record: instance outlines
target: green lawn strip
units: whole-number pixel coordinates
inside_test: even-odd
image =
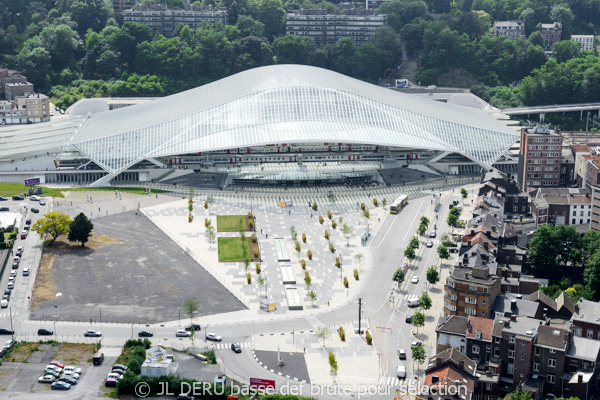
[[[219,262],[243,262],[246,254],[251,262],[260,261],[260,253],[258,257],[253,257],[254,247],[258,248],[258,243],[252,243],[250,236],[246,238],[245,244],[241,237],[236,237],[232,238],[218,238],[218,250]],[[244,255],[244,246],[246,246],[246,253]]]
[[[249,231],[247,219],[247,216],[243,215],[235,215],[231,216],[217,216],[217,232],[232,232]]]
[[[126,187],[122,188],[116,187],[105,187],[83,188],[64,188],[58,189],[41,186],[35,186],[38,187],[43,187],[43,196],[63,198],[62,192],[69,191],[113,191],[117,190],[124,193],[145,194],[145,188],[136,188]],[[28,187],[23,184],[15,183],[0,183],[0,195],[3,196],[11,197],[15,195],[19,195],[27,192]],[[168,191],[160,190],[152,190],[152,193],[158,194],[165,193],[169,193]]]

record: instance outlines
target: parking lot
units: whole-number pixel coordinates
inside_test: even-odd
[[[32,318],[101,322],[151,323],[185,318],[184,303],[187,298],[196,297],[200,302],[199,316],[240,310],[245,307],[215,279],[150,221],[145,217],[132,212],[94,219],[94,232],[106,236],[106,244],[95,249],[80,249],[76,246],[54,257],[51,273],[54,286],[46,290],[61,294],[39,304],[32,312]]]

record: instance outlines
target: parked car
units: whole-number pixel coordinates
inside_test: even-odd
[[[14,195],[13,197],[12,195],[12,200],[24,200],[24,197],[19,195]]]
[[[206,339],[212,341],[220,342],[222,341],[222,337],[221,336],[214,333],[207,333],[206,335]]]
[[[177,330],[176,333],[176,337],[187,337],[191,336],[191,333],[187,331],[183,330]]]
[[[6,212],[10,211],[9,207],[0,207],[0,212]]]
[[[399,359],[406,359],[406,351],[403,349],[399,349],[398,351],[399,355]]]
[[[227,384],[227,379],[225,375],[217,375],[213,380],[214,383],[225,385]]]
[[[118,382],[118,380],[113,378],[107,378],[105,384],[106,387],[116,387]]]
[[[1,300],[0,301],[0,308],[7,308],[9,303],[8,300],[9,299],[3,299]]]
[[[44,199],[40,199],[39,202],[39,203],[41,206],[46,205],[46,203]]]
[[[401,365],[399,366],[398,367],[397,374],[397,378],[400,379],[405,379],[406,377],[406,367],[402,365]]]
[[[13,269],[10,273],[10,275],[11,277],[15,277],[17,272],[14,270]]]
[[[429,235],[430,238],[435,238],[437,233],[435,229],[431,231]]]
[[[101,365],[103,362],[105,357],[103,353],[101,352],[97,352],[99,353],[94,354],[93,359],[93,365]]]
[[[30,271],[29,268],[25,267],[22,272],[23,277],[24,276],[28,276],[30,275]]]
[[[199,360],[203,362],[208,362],[208,357],[205,356],[205,355],[198,353],[199,354],[195,354],[194,357]]]
[[[107,375],[107,378],[111,378],[119,380],[122,378],[122,374],[116,373],[117,372],[112,372]]]
[[[33,195],[29,197],[29,200],[32,201],[39,201],[40,199],[40,197],[35,195]]]
[[[60,381],[58,381],[53,383],[52,382],[51,389],[54,390],[69,390],[71,387],[72,386],[68,383]]]
[[[5,294],[2,296],[2,300],[6,300],[7,302],[10,301],[10,296],[9,294]]]
[[[411,343],[411,349],[416,347],[421,346],[421,342],[418,340],[416,340]]]
[[[27,238],[28,234],[28,232],[27,231],[23,231],[21,234],[20,238],[23,240]]]
[[[59,373],[53,369],[47,369],[44,371],[44,375],[51,375],[55,377],[56,378],[60,377],[60,373]]]
[[[20,246],[17,248],[16,255],[20,257],[23,255],[23,248],[24,247]]]
[[[68,372],[72,372],[77,374],[81,374],[82,371],[81,368],[79,368],[72,366],[65,366],[63,371],[66,373]]]
[[[8,350],[12,348],[16,343],[16,341],[12,340],[10,340],[6,342],[3,347],[6,350]]]
[[[8,198],[4,196],[0,196],[0,201],[8,201]]]
[[[128,367],[122,364],[114,364],[112,368],[113,370],[116,369],[120,369],[126,371],[128,370]]]
[[[101,331],[91,330],[87,330],[85,331],[84,332],[84,337],[101,337],[102,335]]]
[[[56,365],[55,365],[50,364],[45,367],[46,370],[53,370],[60,374],[63,370],[62,368]]]
[[[45,328],[42,328],[38,329],[38,335],[43,336],[50,336],[54,334],[53,330]]]
[[[59,382],[63,382],[67,383],[71,385],[76,385],[78,381],[75,379],[71,377],[67,376],[64,376],[58,379]]]
[[[38,208],[32,207],[31,210],[32,213],[39,213],[39,209]]]
[[[10,335],[14,334],[14,331],[13,331],[9,329],[4,328],[0,328],[0,335]]]
[[[14,289],[14,280],[12,281],[9,280],[8,285],[7,283],[7,288],[10,289]]]
[[[181,394],[177,396],[176,400],[195,400],[195,397],[183,394]]]
[[[231,346],[232,351],[236,353],[241,353],[242,351],[241,347],[239,343],[232,343]]]
[[[416,284],[419,282],[419,276],[413,276],[411,280],[411,283]]]
[[[53,360],[48,364],[55,366],[59,367],[59,368],[63,369],[65,368],[65,364],[55,360]]]
[[[80,378],[80,374],[72,371],[63,371],[63,375],[64,377],[68,377],[73,379],[76,381]]]
[[[50,375],[39,376],[38,381],[40,383],[53,383],[55,379],[55,377],[51,375]]]
[[[30,225],[32,224],[32,220],[29,218],[27,219],[26,219],[25,223],[26,225]]]
[[[412,315],[407,315],[405,319],[405,322],[408,323],[412,323]]]
[[[143,330],[138,332],[138,337],[153,337],[153,333],[151,331],[147,330]]]

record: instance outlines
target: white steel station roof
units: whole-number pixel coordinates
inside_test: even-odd
[[[60,145],[79,151],[112,174],[116,174],[147,158],[270,144],[336,142],[357,143],[458,152],[483,165],[492,165],[518,138],[517,133],[481,110],[443,103],[394,91],[324,69],[298,65],[275,65],[248,70],[200,87],[149,102],[101,113],[60,126],[38,124],[29,137],[37,140],[19,144],[14,130],[8,147],[3,146],[8,139],[0,127],[0,158],[32,151],[47,151]],[[43,144],[35,145],[38,139]]]

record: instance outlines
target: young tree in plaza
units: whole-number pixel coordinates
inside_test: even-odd
[[[70,224],[69,229],[68,236],[68,240],[72,242],[76,241],[80,242],[82,247],[85,247],[85,245],[88,241],[92,230],[94,226],[92,222],[86,217],[84,213],[79,213],[75,218]]]
[[[266,282],[265,278],[261,275],[259,275],[257,279],[257,283],[262,287],[264,287],[266,283]],[[265,293],[265,299],[267,296],[266,291]]]
[[[423,292],[419,299],[420,305],[424,310],[429,310],[432,306],[432,302],[431,298],[428,294],[427,292]]]
[[[185,312],[190,318],[192,321],[195,314],[199,309],[199,301],[194,297],[192,297],[185,300],[184,307]]]
[[[464,188],[461,188],[460,191],[462,198],[465,199],[468,197],[468,190]]]
[[[315,291],[314,290],[310,290],[309,295],[311,299],[312,305],[314,305],[315,300],[316,302],[317,296],[317,295]]]
[[[205,234],[206,238],[212,248],[212,243],[214,243],[216,239],[216,235],[214,226],[211,224],[210,224],[206,227]]]
[[[362,253],[358,253],[354,255],[354,260],[358,265],[359,263],[359,268],[363,269],[362,268],[362,262],[364,258],[364,254]]]
[[[47,234],[52,238],[49,243],[50,246],[59,236],[69,233],[70,225],[72,221],[68,214],[61,212],[51,212],[38,219],[32,226],[31,230],[36,232],[43,238]]]
[[[348,239],[347,247],[349,247],[349,240],[351,236],[352,236],[354,232],[354,228],[353,228],[346,223],[345,222],[342,226],[341,231],[344,236]]]
[[[315,334],[319,340],[321,340],[323,344],[323,348],[325,346],[326,342],[330,337],[331,336],[331,332],[330,328],[324,325],[321,325],[315,328]]]
[[[290,229],[291,238],[295,241],[297,238],[297,232],[295,228],[296,227],[292,225]]]

